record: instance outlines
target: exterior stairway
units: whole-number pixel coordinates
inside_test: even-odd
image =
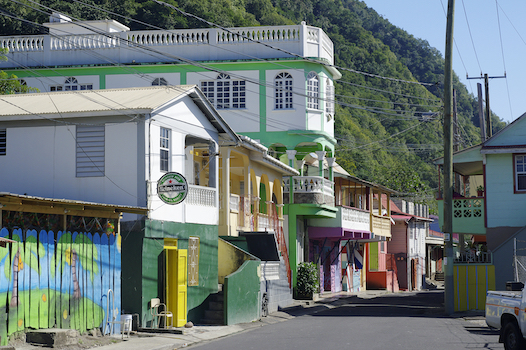
[[[210,299],[208,304],[208,308],[205,312],[204,317],[200,322],[200,324],[207,325],[224,325],[224,296],[223,291],[218,291],[220,292],[210,295]]]

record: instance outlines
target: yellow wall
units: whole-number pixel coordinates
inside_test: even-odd
[[[247,260],[253,260],[254,258],[240,249],[233,245],[219,238],[218,247],[218,282],[223,285],[225,277],[229,275],[238,270],[239,267]]]
[[[455,264],[453,268],[454,270],[454,311],[481,310],[485,310],[486,294],[487,290],[495,290],[495,267],[492,265],[478,264]]]

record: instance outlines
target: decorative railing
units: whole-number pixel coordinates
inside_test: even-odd
[[[259,231],[260,230],[265,230],[274,229],[271,224],[271,220],[270,220],[268,215],[259,213],[257,222]]]
[[[194,205],[212,207],[216,207],[216,201],[215,199],[217,190],[214,188],[205,187],[193,185],[189,185],[189,190],[185,202],[190,205]]]
[[[470,250],[470,251],[457,252],[456,256],[453,263],[466,264],[474,263],[483,264],[492,264],[492,253],[488,252],[474,251]]]
[[[86,49],[96,49],[115,48],[120,46],[120,39],[118,35],[85,34],[87,35],[71,35],[56,37],[51,37],[51,50],[63,50]]]
[[[275,27],[255,27],[235,28],[231,28],[227,31],[218,31],[217,36],[217,43],[236,43],[253,41],[266,42],[295,41],[300,41],[300,34],[301,26],[289,26],[281,27],[277,26]],[[318,43],[320,40],[308,40]],[[318,30],[320,29],[316,28],[314,29]]]
[[[454,198],[452,203],[453,221],[453,225],[455,229],[455,233],[474,234],[486,234],[485,219],[485,205],[483,197],[472,197],[468,198]],[[439,217],[440,225],[443,226],[444,211],[443,200],[439,198],[438,203]]]
[[[381,236],[390,237],[391,235],[391,221],[390,217],[385,216],[380,216],[372,214],[371,217],[371,232],[373,232],[375,236]]]
[[[334,196],[334,191],[333,187],[334,183],[322,177],[318,176],[292,176],[293,182],[293,193],[322,193],[330,196]],[[291,188],[289,176],[283,178],[284,193],[289,193]]]
[[[17,51],[23,52],[34,51],[44,51],[44,35],[33,35],[31,36],[24,36],[4,37],[0,37],[0,48],[7,48],[10,52]]]
[[[230,194],[230,201],[229,203],[230,211],[239,212],[240,206],[240,196],[235,194]]]
[[[483,215],[483,206],[484,198],[465,198],[461,199],[453,199],[453,218],[481,218]]]
[[[203,44],[209,44],[209,37],[211,29],[186,29],[184,30],[179,30],[161,31],[157,30],[153,31],[138,31],[126,32],[126,38],[130,43],[149,46],[170,45],[180,45]]]
[[[342,220],[358,223],[369,224],[370,222],[370,213],[366,211],[353,208],[345,207],[341,206],[342,212]]]
[[[13,59],[1,63],[2,68],[16,67],[21,64],[32,65],[38,63],[42,65],[65,65],[107,63],[109,60],[147,62],[158,61],[159,57],[152,57],[151,52],[129,51],[130,47],[155,47],[161,53],[194,60],[199,59],[224,60],[245,58],[256,55],[260,58],[275,58],[295,56],[314,57],[333,63],[333,43],[322,29],[303,25],[287,25],[285,26],[243,27],[231,28],[227,30],[215,28],[164,30],[136,31],[67,35],[33,35],[0,37],[0,47],[9,49]],[[92,55],[79,55],[76,50],[104,50],[104,57],[98,58]],[[59,59],[55,57],[50,61],[42,51],[66,51]],[[16,53],[40,52],[40,56],[18,57]],[[226,50],[221,49],[226,45],[248,45],[241,50],[233,48]],[[278,50],[258,44],[263,43],[280,48]],[[188,47],[182,52],[178,47],[182,45]]]

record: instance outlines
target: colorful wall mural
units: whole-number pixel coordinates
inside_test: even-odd
[[[59,230],[58,225],[64,226],[64,215],[36,214],[2,210],[0,236],[17,241],[0,250],[0,345],[6,345],[10,335],[28,328],[60,328],[75,329],[81,332],[95,328],[102,328],[105,321],[109,289],[113,290],[115,297],[115,305],[108,306],[118,315],[121,310],[121,275],[121,261],[120,236],[114,232],[115,220],[72,216],[67,216],[65,221],[67,230]],[[119,328],[115,326],[114,331],[119,332]]]

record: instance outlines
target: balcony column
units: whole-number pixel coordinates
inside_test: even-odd
[[[209,144],[209,179],[208,186],[216,189],[215,196],[215,202],[216,208],[219,208],[219,187],[218,182],[219,174],[218,159],[219,153],[217,144],[214,142]]]
[[[334,176],[333,167],[335,163],[335,157],[327,157],[327,159],[329,170],[329,180],[332,182],[334,182]]]
[[[319,167],[319,176],[322,177],[323,177],[323,163],[326,153],[326,151],[316,151],[317,157],[318,157]]]
[[[304,171],[303,166],[304,168],[305,160],[303,159],[301,160],[296,160],[296,164],[298,171],[299,169],[300,175],[300,176],[304,176]]]
[[[230,184],[230,164],[231,148],[223,148],[220,153],[221,161],[221,178],[220,189],[221,199],[219,223],[220,223],[220,230],[219,234],[221,235],[225,234],[230,236],[230,229],[229,231],[230,223],[230,195],[231,191]]]
[[[289,204],[293,204],[294,200],[294,181],[292,176],[290,176],[289,179]],[[297,151],[295,150],[286,150],[286,152],[289,162],[289,166],[294,168],[295,163],[294,165],[295,158]]]

